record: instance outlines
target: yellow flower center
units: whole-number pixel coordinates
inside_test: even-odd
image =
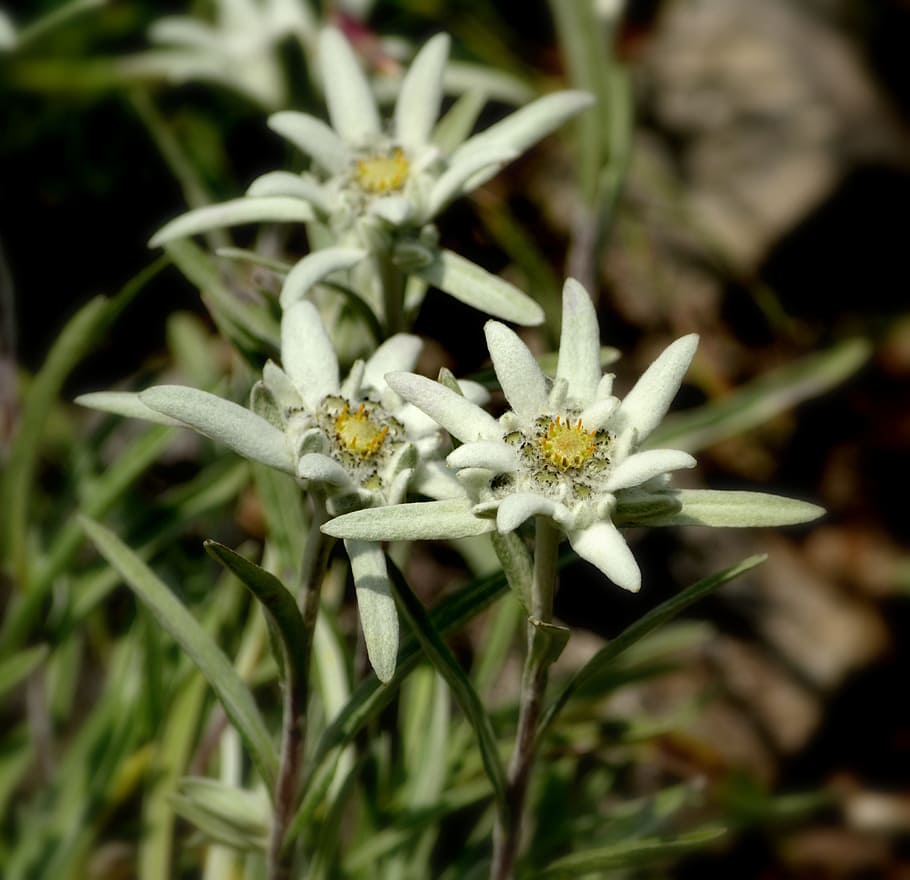
[[[585,431],[580,418],[573,426],[570,420],[563,421],[558,416],[550,420],[545,432],[537,441],[544,458],[551,464],[562,470],[578,468],[592,455],[596,447],[595,439],[597,431]]]
[[[341,412],[336,417],[334,421],[335,432],[337,441],[346,450],[364,459],[374,456],[381,448],[390,429],[387,425],[379,425],[371,419],[364,404],[360,404],[356,412],[352,414],[346,402]]]
[[[368,158],[357,160],[355,174],[357,182],[364,191],[374,194],[383,194],[400,189],[406,182],[409,170],[409,163],[400,148],[396,148],[390,154],[382,156],[372,156]]]

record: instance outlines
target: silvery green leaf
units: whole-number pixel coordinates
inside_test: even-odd
[[[572,514],[565,505],[543,495],[530,492],[513,492],[505,497],[500,504],[496,512],[496,522],[499,532],[509,532],[514,530],[532,516],[539,515],[547,517],[564,527],[570,527],[572,523]]]
[[[328,332],[315,305],[307,300],[300,300],[287,308],[282,321],[281,334],[282,363],[287,374],[312,411],[315,409],[326,395],[338,393],[340,385],[338,361]]]
[[[369,206],[368,213],[378,217],[394,226],[402,225],[412,218],[413,208],[410,200],[400,195],[394,195],[374,199]]]
[[[140,400],[151,409],[175,419],[208,437],[223,443],[243,457],[259,462],[291,474],[295,474],[295,465],[284,434],[269,423],[249,410],[234,403],[200,390],[183,386],[166,385],[154,387],[140,393]]]
[[[165,425],[185,427],[184,423],[152,409],[142,402],[138,393],[128,392],[105,391],[84,394],[77,397],[74,401],[79,405],[105,412],[132,418],[138,418]]]
[[[509,148],[496,144],[486,147],[481,147],[475,152],[451,164],[434,183],[430,191],[426,213],[426,219],[434,218],[451,201],[466,191],[468,181],[481,171],[494,166],[496,171],[518,155]]]
[[[345,247],[330,247],[309,254],[296,264],[285,280],[280,296],[282,308],[287,309],[292,305],[304,298],[314,285],[326,279],[335,272],[350,269],[369,255],[364,249]]]
[[[592,104],[593,96],[586,92],[574,91],[564,91],[544,96],[517,111],[464,143],[453,155],[452,160],[460,160],[480,148],[494,144],[514,150],[517,154],[521,154],[538,141],[555,130],[567,120]],[[494,172],[488,170],[479,174],[471,183],[472,187],[478,186],[493,176]]]
[[[151,248],[173,240],[224,227],[248,223],[277,222],[306,223],[314,219],[313,211],[309,204],[297,198],[274,196],[270,197],[243,197],[189,211],[166,224],[148,241]]]
[[[411,151],[427,144],[438,115],[442,96],[442,80],[449,54],[450,42],[448,35],[440,33],[428,41],[414,58],[402,82],[394,113],[394,129],[396,140]]]
[[[333,128],[348,143],[358,146],[365,145],[373,138],[381,133],[381,123],[375,101],[370,86],[348,41],[338,29],[330,27],[323,30],[319,44],[319,61],[328,109]]]
[[[386,388],[385,375],[393,371],[412,370],[417,362],[423,343],[420,337],[411,334],[399,333],[386,340],[369,358],[364,365],[363,382],[366,387],[381,391]]]
[[[544,321],[544,313],[540,306],[516,287],[451,251],[441,250],[431,265],[416,271],[419,276],[459,300],[490,315],[521,325],[538,325]]]
[[[683,489],[668,492],[680,505],[680,509],[675,512],[635,518],[640,524],[657,526],[694,525],[725,527],[755,527],[791,525],[805,523],[816,519],[825,513],[824,509],[812,503],[773,494],[746,491],[692,490]]]
[[[358,510],[332,519],[321,528],[323,532],[335,537],[372,541],[430,540],[465,537],[487,533],[496,527],[492,520],[475,517],[471,512],[472,504],[464,498],[440,501],[420,502]]]
[[[321,212],[328,213],[330,209],[327,195],[322,187],[312,178],[284,171],[273,171],[262,175],[254,180],[247,189],[247,197],[254,197],[286,196],[301,199],[308,202]]]
[[[269,801],[262,792],[243,789],[223,783],[215,779],[187,777],[181,780],[178,792],[172,799],[176,812],[188,820],[211,838],[241,850],[252,849],[263,850],[267,847],[271,816]]]
[[[350,165],[352,158],[350,147],[324,121],[305,113],[294,111],[282,111],[271,115],[267,121],[268,126],[310,157],[325,170],[332,173],[342,172]]]
[[[391,590],[383,550],[379,544],[357,540],[346,540],[345,545],[351,564],[361,625],[370,662],[379,680],[386,684],[394,675],[399,643],[399,625],[398,616]]]

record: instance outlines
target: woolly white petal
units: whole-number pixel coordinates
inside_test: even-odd
[[[446,34],[437,34],[424,45],[413,60],[402,82],[394,113],[394,128],[396,140],[411,151],[428,143],[439,112],[442,95],[442,79],[449,54],[450,40]]]
[[[450,539],[483,534],[491,531],[496,527],[492,521],[474,516],[471,511],[472,505],[467,499],[461,498],[448,500],[412,503],[363,509],[336,517],[322,526],[322,532],[337,537],[377,541]]]
[[[572,518],[571,512],[563,505],[544,496],[532,493],[515,493],[505,497],[500,504],[497,512],[496,523],[498,531],[504,533],[514,530],[533,515],[543,515],[549,517],[562,526],[566,527],[571,524]]]
[[[281,347],[283,367],[312,411],[326,395],[337,393],[339,389],[339,371],[337,358],[331,341],[315,305],[307,300],[301,300],[285,310],[281,324]]]
[[[419,465],[413,478],[412,485],[415,492],[433,499],[456,499],[464,497],[464,489],[452,470],[441,461],[424,461]]]
[[[463,442],[485,439],[498,439],[502,431],[497,420],[463,396],[432,380],[412,373],[393,372],[386,375],[386,381],[392,389],[430,416],[451,434]]]
[[[280,296],[281,307],[286,309],[306,295],[311,288],[335,272],[350,269],[368,256],[368,252],[359,248],[329,247],[309,254],[297,263],[286,278]]]
[[[619,587],[637,593],[641,585],[641,573],[636,561],[624,539],[612,522],[604,520],[597,522],[586,528],[569,532],[569,539],[573,548],[580,557],[593,564],[608,578]]]
[[[372,200],[367,212],[378,217],[394,226],[398,226],[405,223],[412,217],[413,207],[410,201],[402,196],[388,196]]]
[[[355,540],[345,540],[345,546],[351,563],[360,620],[369,660],[378,678],[384,683],[389,681],[395,673],[399,639],[399,621],[390,586],[384,554],[379,544]]]
[[[451,164],[435,182],[430,191],[425,219],[429,220],[440,212],[452,200],[470,189],[468,183],[482,171],[493,166],[497,169],[518,156],[513,150],[498,144],[493,144],[482,148],[458,161]]]
[[[493,144],[509,147],[519,154],[557,128],[564,122],[593,103],[593,96],[585,92],[575,91],[562,91],[539,98],[464,143],[453,155],[452,160],[460,160],[481,147]],[[493,176],[495,172],[489,170],[480,174],[472,184],[476,186]]]
[[[546,381],[534,357],[522,340],[511,330],[499,322],[489,321],[484,327],[487,343],[493,362],[493,366],[503,391],[514,412],[521,416],[531,418],[538,416],[547,406],[547,388]]]
[[[413,369],[419,356],[423,343],[419,337],[403,333],[399,333],[386,340],[371,356],[365,365],[364,382],[366,386],[380,391],[386,388],[385,374],[394,371],[404,371]]]
[[[140,393],[140,402],[156,411],[179,421],[205,435],[224,444],[242,456],[289,473],[294,473],[293,459],[285,434],[267,421],[246,408],[198,389],[182,386],[163,385],[154,387]]]
[[[352,162],[352,154],[348,145],[323,121],[306,113],[294,111],[281,111],[270,116],[267,123],[269,127],[308,155],[318,164],[328,172],[337,173],[344,171]]]
[[[562,324],[556,378],[566,378],[569,388],[569,396],[583,403],[591,401],[594,397],[601,379],[600,356],[600,336],[596,313],[591,298],[581,284],[570,278],[565,283],[563,290]]]
[[[247,196],[221,203],[206,206],[184,213],[166,224],[149,240],[149,247],[156,247],[174,240],[225,227],[250,223],[273,222],[307,223],[315,219],[311,205],[298,198],[284,196],[252,197]]]
[[[495,440],[482,440],[474,442],[468,442],[454,450],[446,459],[447,464],[452,468],[457,469],[468,467],[479,467],[488,469],[498,473],[505,473],[517,471],[519,462],[516,450],[504,442]]]
[[[697,348],[698,338],[697,334],[690,334],[677,340],[665,349],[649,367],[621,403],[618,413],[621,429],[634,428],[637,432],[637,440],[640,444],[658,425],[666,413],[681,384]]]
[[[163,414],[151,408],[141,401],[139,393],[129,392],[103,391],[84,394],[74,398],[77,404],[100,411],[132,418],[138,418],[164,425],[185,427],[184,423],[177,419]]]
[[[345,469],[337,462],[328,456],[318,453],[311,453],[301,456],[298,462],[296,475],[299,479],[325,483],[339,488],[350,489],[354,487],[353,482]]]
[[[302,199],[324,213],[329,213],[329,197],[323,188],[312,178],[284,171],[273,171],[264,174],[255,179],[247,189],[247,195],[253,197],[284,196]]]
[[[586,407],[581,414],[583,424],[587,430],[598,430],[606,425],[619,406],[619,399],[609,397],[608,398],[598,399]]]
[[[381,132],[381,124],[375,101],[369,84],[347,39],[337,29],[329,27],[321,32],[319,44],[319,61],[329,114],[334,129],[345,141],[356,146],[362,145]]]
[[[632,455],[617,465],[610,475],[604,488],[608,493],[639,485],[660,474],[680,469],[694,467],[697,461],[688,453],[677,450],[658,449],[642,452]]]
[[[464,379],[460,379],[458,382],[459,387],[466,398],[479,406],[484,406],[490,401],[490,393],[484,386],[479,383],[472,380]]]

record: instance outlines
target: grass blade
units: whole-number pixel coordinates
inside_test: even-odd
[[[227,714],[244,739],[252,759],[269,790],[273,790],[277,772],[277,757],[271,737],[251,694],[226,656],[169,588],[154,574],[148,566],[110,530],[87,518],[81,518],[83,528],[100,552],[148,607],[160,624],[178,643],[196,664],[215,691]]]

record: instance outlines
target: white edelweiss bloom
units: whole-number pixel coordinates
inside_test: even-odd
[[[378,315],[382,308],[373,256],[390,257],[398,267],[474,307],[514,323],[535,324],[543,321],[543,311],[526,294],[454,253],[440,248],[432,221],[451,201],[481,185],[502,167],[593,102],[591,94],[565,90],[539,98],[479,134],[443,149],[436,136],[450,43],[448,35],[438,33],[419,50],[403,79],[390,121],[383,122],[371,87],[347,39],[335,28],[325,28],[319,38],[319,63],[331,125],[304,112],[285,111],[272,114],[267,124],[309,157],[312,169],[301,174],[279,171],[268,172],[252,182],[244,198],[193,210],[168,223],[151,239],[152,246],[234,223],[320,221],[330,232],[334,243],[303,258],[287,275],[280,298],[284,309],[304,296],[318,282],[354,270],[355,285]]]
[[[698,337],[690,334],[674,342],[657,358],[622,401],[612,394],[612,375],[601,375],[599,330],[593,305],[586,291],[571,278],[564,288],[562,333],[555,381],[547,380],[532,354],[516,334],[499,322],[489,321],[485,329],[494,369],[511,408],[497,420],[474,404],[423,377],[408,373],[389,374],[388,384],[444,427],[463,444],[448,456],[448,465],[460,473],[475,502],[474,514],[495,517],[497,530],[508,533],[534,514],[548,517],[564,531],[576,552],[621,587],[636,592],[642,583],[638,565],[612,519],[618,495],[635,488],[664,489],[668,472],[696,465],[691,455],[674,449],[638,450],[664,416],[694,355]]]
[[[312,484],[324,492],[330,514],[402,502],[409,487],[439,500],[464,495],[457,481],[437,456],[442,438],[438,425],[390,389],[383,378],[387,372],[414,368],[422,344],[418,337],[401,333],[384,342],[366,362],[357,362],[342,382],[337,358],[315,305],[302,300],[285,312],[282,322],[281,352],[283,368],[269,362],[252,393],[251,410],[198,389],[179,386],[157,386],[137,394],[105,392],[80,396],[76,402],[98,409],[170,425],[187,426],[226,445],[243,456],[295,475],[303,486]],[[394,675],[398,646],[398,619],[380,543],[346,538],[345,545],[350,558],[368,655],[379,679],[387,681]],[[473,385],[465,389],[479,404],[485,400]]]

